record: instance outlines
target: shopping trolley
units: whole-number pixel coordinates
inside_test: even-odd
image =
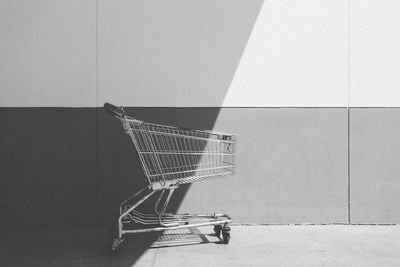
[[[115,226],[114,235],[111,246],[111,251],[118,251],[127,234],[138,233],[214,225],[214,234],[220,238],[222,232],[222,242],[228,245],[230,238],[230,228],[227,224],[231,222],[231,217],[226,214],[211,214],[205,215],[183,214],[173,214],[165,212],[172,195],[179,185],[231,176],[235,173],[235,164],[237,136],[230,134],[205,130],[186,129],[144,122],[128,115],[122,107],[117,107],[105,102],[104,106],[108,113],[120,120],[125,131],[130,137],[137,151],[148,185],[121,203],[119,210],[118,220]],[[152,214],[145,214],[138,211],[137,207],[154,194],[159,194]],[[141,226],[131,228],[132,225]]]

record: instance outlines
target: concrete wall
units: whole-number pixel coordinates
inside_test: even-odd
[[[101,107],[104,102],[127,106],[129,112],[141,119],[163,124],[239,133],[237,172],[235,177],[211,182],[197,183],[183,187],[173,200],[171,210],[186,212],[230,212],[239,223],[400,223],[400,211],[395,204],[399,201],[398,170],[400,125],[398,119],[400,72],[398,47],[400,42],[399,19],[400,6],[397,1],[317,1],[274,0],[270,1],[122,1],[96,0],[18,1],[0,0],[0,141],[0,178],[2,223],[30,223],[103,223],[109,219],[122,199],[146,184],[135,152],[117,120],[108,116]]]

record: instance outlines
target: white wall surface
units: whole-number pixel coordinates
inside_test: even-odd
[[[350,100],[351,106],[392,107],[400,107],[400,1],[396,0],[350,0],[351,17],[350,46],[351,65],[350,70]]]
[[[350,0],[326,1],[318,0],[218,1],[172,0],[168,1],[90,0],[36,0],[0,0],[0,106],[15,107],[47,106],[86,107],[100,106],[105,102],[131,106],[221,106],[230,107],[319,106],[324,107],[349,106],[400,106],[400,2],[396,0]],[[96,77],[96,61],[99,70]]]

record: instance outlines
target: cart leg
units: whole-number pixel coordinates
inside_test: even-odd
[[[127,215],[152,195],[156,192],[155,191],[151,191],[148,193],[134,204],[124,211],[118,218],[118,222],[112,230],[113,231],[112,235],[111,250],[112,254],[116,254],[120,251],[121,247],[121,244],[124,240],[123,235],[125,232],[123,228],[123,220],[126,215]],[[140,194],[142,191],[141,189]]]
[[[220,238],[221,235],[222,225],[215,225],[214,228],[214,232],[216,237]]]
[[[171,197],[174,192],[174,190],[178,187],[171,187],[169,190],[169,192],[166,199],[165,200],[162,209],[159,213],[158,216],[159,224],[163,227],[170,227],[177,226],[180,224],[178,223],[165,223],[162,221],[162,217],[167,207]],[[158,204],[155,205],[158,206]]]
[[[161,213],[158,211],[158,207],[161,200],[165,192],[165,189],[163,189],[159,195],[159,196],[155,204],[155,205],[154,209],[156,214],[158,215]]]
[[[110,230],[110,242],[109,247],[108,249],[111,254],[111,255],[115,255],[119,253],[121,250],[121,244],[124,240],[124,239],[119,237],[119,225],[114,223],[111,227]]]

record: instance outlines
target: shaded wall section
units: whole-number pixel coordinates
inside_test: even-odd
[[[177,126],[220,130],[239,134],[237,166],[237,175],[232,178],[192,184],[190,188],[184,187],[173,200],[171,208],[184,212],[228,212],[240,223],[342,223],[347,221],[347,110],[339,108],[128,108],[129,112],[144,120]],[[82,224],[107,222],[116,211],[120,201],[146,184],[139,160],[129,138],[124,132],[119,122],[106,114],[103,109],[98,109],[96,126],[96,108],[0,108],[0,130],[1,223],[10,224]],[[350,212],[352,223],[398,223],[400,219],[396,200],[398,194],[399,124],[399,108],[351,108],[350,113]]]
[[[98,113],[98,201],[99,221],[106,222],[112,218],[118,210],[119,204],[128,197],[149,184],[142,170],[142,166],[133,144],[129,136],[125,132],[119,120],[112,117],[104,110],[100,109]],[[154,123],[182,127],[204,129],[212,129],[218,115],[220,109],[190,108],[126,108],[127,112],[138,119]],[[174,194],[168,209],[171,212],[177,212],[179,206],[184,199],[187,191],[190,185],[183,185]],[[153,212],[154,202],[154,197],[142,205],[147,212]]]
[[[89,108],[0,108],[0,163],[1,217],[0,222],[10,225],[32,224],[71,224],[94,223],[96,218],[95,214],[96,194],[96,116],[95,109]]]

